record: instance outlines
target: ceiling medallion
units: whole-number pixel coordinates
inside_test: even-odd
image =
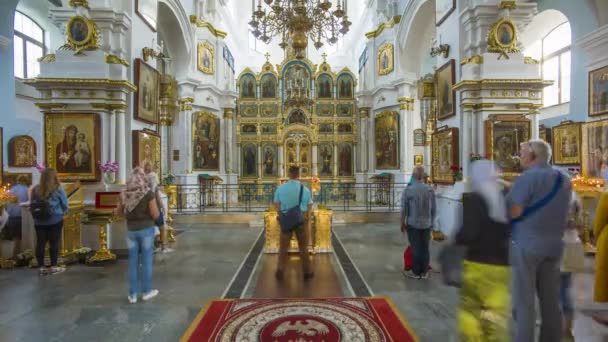
[[[284,49],[289,46],[293,48],[297,58],[303,58],[309,39],[313,41],[316,49],[322,48],[324,41],[331,45],[338,41],[338,35],[343,35],[349,32],[349,28],[352,23],[348,19],[347,11],[348,5],[348,0],[338,0],[336,8],[332,11],[332,3],[327,0],[263,0],[269,7],[268,11],[262,8],[261,0],[258,0],[257,11],[254,0],[252,0],[252,19],[249,23],[251,31],[255,38],[267,44],[271,41],[273,36],[282,37],[279,46]]]

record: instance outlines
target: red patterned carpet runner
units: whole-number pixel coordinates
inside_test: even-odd
[[[207,341],[252,342],[294,342],[377,341],[413,342],[418,340],[388,298],[374,297],[370,298],[294,299],[256,299],[214,300],[201,311],[181,340],[191,342]]]

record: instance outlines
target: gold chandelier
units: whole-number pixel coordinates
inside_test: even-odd
[[[279,46],[284,49],[291,44],[297,58],[303,58],[305,50],[308,44],[308,39],[313,40],[316,50],[323,46],[325,41],[331,45],[337,43],[339,34],[343,35],[347,33],[351,24],[347,15],[348,0],[338,0],[336,9],[332,10],[332,3],[327,0],[263,0],[271,9],[262,8],[261,0],[258,0],[257,11],[255,7],[255,0],[252,0],[252,19],[249,23],[254,37],[268,44],[274,36],[283,37]]]

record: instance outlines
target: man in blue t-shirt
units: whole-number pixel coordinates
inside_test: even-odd
[[[300,171],[298,166],[291,166],[288,171],[290,179],[276,190],[274,197],[274,203],[278,214],[287,212],[291,208],[296,207],[299,202],[300,209],[305,215],[305,220],[303,224],[288,233],[281,232],[280,236],[279,259],[276,274],[277,279],[282,279],[287,261],[288,257],[288,250],[293,231],[295,232],[298,243],[299,251],[305,279],[311,279],[315,274],[312,272],[307,248],[308,244],[308,235],[307,230],[312,204],[312,199],[311,192],[298,180]],[[299,196],[302,188],[302,195],[301,202]]]
[[[536,315],[535,310],[535,297],[539,299],[542,322],[539,341],[560,341],[562,320],[559,306],[560,286],[560,275],[559,268],[562,251],[562,237],[567,224],[567,217],[571,195],[571,182],[568,176],[559,170],[552,168],[549,162],[551,158],[551,147],[543,140],[532,140],[522,144],[520,149],[521,165],[526,169],[515,181],[509,195],[510,216],[514,223],[512,228],[513,244],[511,251],[511,257],[513,277],[513,299],[515,319],[515,342],[526,342],[534,340]],[[541,207],[538,203],[545,203]]]
[[[0,235],[3,240],[8,240],[13,241],[13,257],[15,257],[21,252],[22,228],[22,216],[20,203],[27,202],[29,199],[29,189],[27,185],[27,179],[23,176],[18,176],[17,183],[10,188],[9,193],[17,197],[17,202],[13,203],[7,204],[6,209],[8,216],[8,220]]]

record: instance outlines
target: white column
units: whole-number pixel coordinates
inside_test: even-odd
[[[528,116],[531,122],[531,127],[530,138],[533,139],[538,139],[539,137],[539,121],[538,117],[539,113],[538,112]]]
[[[169,134],[170,127],[165,124],[160,124],[159,129],[161,137],[161,173],[169,173],[171,164],[169,155],[170,151],[169,152],[170,146],[170,139]],[[162,179],[162,175],[158,176]]]
[[[399,130],[400,130],[399,135],[399,139],[400,163],[399,161],[400,172],[404,174],[406,173],[407,169],[406,163],[408,151],[410,147],[407,142],[407,138],[409,134],[409,128],[408,124],[409,114],[402,105],[399,114],[399,121],[400,125]]]
[[[240,175],[241,173],[241,162],[242,158],[241,155],[241,146],[239,143],[237,146],[237,169],[236,173]]]
[[[284,172],[284,158],[283,147],[284,146],[280,145],[278,147],[278,168],[279,166],[278,173],[279,177],[281,178],[285,177]]]
[[[317,177],[318,175],[318,144],[316,143],[315,142],[312,146],[312,176]]]
[[[116,115],[113,111],[109,111],[110,122],[109,126],[110,134],[110,151],[109,160],[112,161],[116,161],[116,148],[117,144],[116,137]]]
[[[224,108],[224,120],[225,142],[225,157],[226,161],[225,163],[226,173],[230,174],[234,172],[233,168],[233,164],[234,156],[233,158],[232,139],[233,139],[232,134],[232,128],[233,124],[232,124],[234,109],[232,108]]]
[[[461,160],[460,164],[463,169],[463,179],[469,178],[469,173],[470,155],[472,151],[472,143],[473,127],[472,123],[473,115],[472,111],[468,110],[469,111],[463,111],[462,116],[462,145],[460,158]]]
[[[126,139],[128,139],[126,132],[126,122],[125,109],[117,109],[114,113],[116,119],[115,150],[116,160],[118,163],[119,167],[117,175],[117,183],[123,184],[126,182],[128,166],[127,164],[126,151],[128,145]]]
[[[368,142],[367,147],[367,167],[368,173],[374,173],[376,168],[375,151],[375,132],[374,134],[375,126],[374,118],[370,113],[370,117],[366,120],[368,120],[367,131]]]
[[[220,117],[219,122],[220,120],[220,126],[219,133],[220,131],[220,136],[217,148],[219,155],[219,174],[225,174],[227,166],[226,159],[228,154],[226,149],[223,148],[226,146],[226,136],[225,132],[226,120]]]
[[[359,141],[360,164],[360,168],[361,172],[365,173],[368,171],[368,167],[369,163],[368,156],[369,145],[368,140],[368,127],[369,113],[370,107],[360,107],[360,119],[361,133]]]
[[[192,128],[192,109],[191,105],[179,114],[184,116],[182,121],[184,124],[182,127],[182,135],[183,133],[182,141],[182,145],[185,148],[180,152],[183,154],[185,170],[183,170],[184,173],[188,173],[193,169],[192,156]]]

